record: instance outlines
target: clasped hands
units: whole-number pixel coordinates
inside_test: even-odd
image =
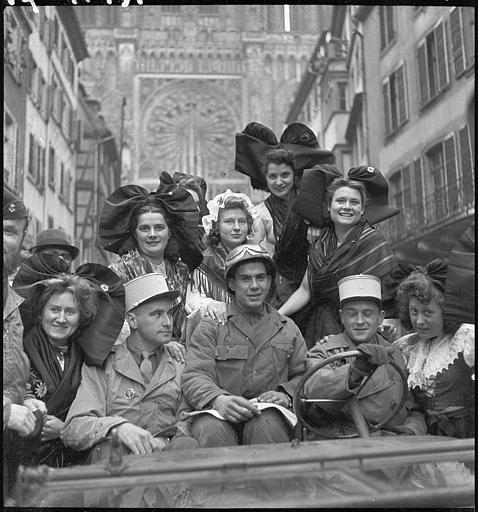
[[[224,419],[233,423],[237,423],[250,420],[256,415],[260,415],[261,412],[255,404],[247,399],[240,396],[232,395],[220,395],[213,400],[212,404],[215,410],[220,413]],[[266,391],[257,397],[258,402],[274,403],[281,406],[288,407],[290,403],[289,397],[286,393],[278,391]]]
[[[21,437],[34,436],[39,432],[43,425],[47,412],[46,406],[44,402],[33,398],[29,398],[24,401],[23,405],[11,404],[10,413],[7,425],[7,428],[16,432]]]

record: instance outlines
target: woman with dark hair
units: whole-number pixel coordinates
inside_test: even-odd
[[[227,288],[224,276],[224,268],[227,255],[232,249],[240,245],[251,242],[257,229],[258,219],[254,220],[252,216],[253,205],[249,197],[242,193],[235,193],[228,189],[223,193],[216,196],[206,204],[210,213],[202,218],[205,234],[204,241],[206,248],[203,254],[203,261],[194,273],[194,279],[199,289],[208,299],[203,299],[200,307],[205,308],[213,301],[229,302],[231,297]]]
[[[334,165],[335,158],[332,152],[320,149],[317,139],[311,129],[300,123],[293,123],[285,129],[279,143],[272,131],[260,123],[253,122],[248,124],[242,133],[236,135],[236,170],[249,176],[253,188],[270,192],[269,197],[255,207],[253,213],[261,219],[261,230],[255,239],[273,256],[277,266],[276,290],[272,305],[279,308],[298,287],[304,275],[307,265],[307,254],[309,246],[307,239],[308,225],[291,208],[297,195],[297,191],[303,171],[316,165],[324,165],[336,176],[341,175]]]
[[[70,275],[68,265],[58,257],[48,254],[36,254],[20,267],[14,282],[15,291],[26,298],[20,308],[25,329],[23,345],[30,362],[30,376],[27,388],[27,395],[45,401],[47,414],[40,438],[22,444],[24,464],[45,464],[56,467],[79,463],[83,455],[66,448],[59,437],[65,419],[80,383],[82,362],[98,366],[102,365],[121,330],[124,318],[124,291],[122,283],[116,274],[102,265],[84,264],[75,273]]]
[[[300,286],[279,310],[282,314],[289,316],[299,311],[310,303],[312,311],[304,336],[309,349],[325,336],[340,333],[342,329],[339,313],[338,281],[346,276],[360,274],[370,274],[382,279],[395,267],[396,263],[390,244],[379,230],[371,226],[363,215],[366,203],[366,190],[364,182],[341,177],[335,179],[326,189],[324,203],[326,207],[326,227],[319,230],[318,236],[310,247],[309,252],[308,266]]]
[[[448,321],[444,315],[445,285],[447,267],[442,260],[434,260],[424,267],[411,267],[415,269],[399,285],[397,295],[399,318],[404,327],[414,331],[395,342],[402,350],[407,361],[408,383],[416,401],[425,415],[429,434],[442,435],[461,438],[474,437],[474,383],[473,379],[474,359],[474,325],[462,323],[458,328],[458,323]]]
[[[134,185],[122,186],[106,199],[99,226],[99,239],[103,248],[119,256],[110,266],[120,277],[124,283],[150,272],[160,272],[166,275],[166,279],[169,287],[180,291],[180,295],[173,310],[173,339],[182,340],[182,327],[187,314],[193,311],[194,307],[188,307],[188,301],[196,302],[197,291],[191,285],[191,272],[202,262],[202,255],[200,250],[199,211],[192,197],[187,190],[173,183],[168,175],[165,180],[162,174],[162,182],[155,192],[148,193],[144,188]],[[172,342],[166,346],[176,358],[182,359],[183,350],[178,342]]]

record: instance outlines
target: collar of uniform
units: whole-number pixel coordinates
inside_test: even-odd
[[[378,333],[377,333],[373,335],[371,339],[363,343],[372,344],[383,345],[384,343],[387,344],[386,340]],[[357,347],[360,346],[353,342],[349,336],[344,332],[344,336],[350,345]]]
[[[126,341],[126,347],[130,352],[131,353],[133,358],[138,365],[140,365],[141,361],[142,354],[142,350],[132,346],[129,341],[129,337]],[[153,350],[152,352],[156,355],[157,359],[157,361],[159,361],[162,355],[164,350],[162,345]]]
[[[20,306],[24,299],[13,290],[10,285],[8,285],[6,301],[3,310],[3,320],[5,320],[14,310]]]
[[[231,317],[239,315],[255,314],[256,313],[250,313],[246,311],[241,310],[236,301],[236,299],[226,305],[227,317]],[[257,316],[261,317],[267,313],[270,313],[271,307],[266,303],[264,303],[261,313],[257,313]]]

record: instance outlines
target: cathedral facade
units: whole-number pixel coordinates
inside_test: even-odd
[[[128,7],[112,6],[80,6],[76,11],[85,36],[90,57],[82,62],[80,79],[89,97],[99,101],[107,124],[122,143],[122,178],[124,182],[137,183],[148,189],[157,187],[159,173],[180,171],[204,177],[209,184],[209,195],[223,191],[228,187],[246,191],[249,185],[240,174],[234,172],[234,135],[252,121],[258,121],[273,129],[279,139],[282,132],[289,105],[304,72],[318,36],[329,22],[331,6],[317,5],[291,5],[289,13],[284,13],[284,5],[133,5]],[[289,22],[290,30],[284,31]]]

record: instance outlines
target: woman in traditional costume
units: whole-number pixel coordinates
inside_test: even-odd
[[[233,248],[246,243],[252,243],[255,231],[254,226],[254,220],[252,216],[253,205],[249,197],[242,193],[234,193],[229,189],[223,193],[217,195],[207,203],[209,214],[202,218],[202,222],[205,232],[204,243],[206,248],[203,254],[203,261],[194,273],[194,280],[198,288],[205,296],[211,300],[222,302],[230,302],[231,296],[226,284],[224,274],[225,261],[228,254]],[[257,229],[258,218],[255,223]]]
[[[334,165],[335,157],[331,151],[320,149],[318,141],[311,129],[300,123],[293,123],[286,128],[278,142],[273,132],[265,126],[253,121],[240,133],[236,135],[236,154],[235,169],[240,172],[249,176],[254,189],[270,192],[269,198],[254,207],[253,214],[261,218],[262,232],[256,236],[255,242],[260,243],[273,256],[277,266],[276,291],[273,307],[280,307],[300,284],[307,266],[307,255],[309,244],[307,240],[308,225],[291,208],[294,201],[303,171],[320,164],[324,166],[335,176],[341,175]]]
[[[379,171],[372,167],[363,167],[350,169],[347,178],[336,178],[326,189],[324,203],[321,199],[319,191],[310,190],[306,192],[315,195],[314,209],[326,204],[325,226],[319,230],[318,235],[309,250],[307,269],[300,286],[278,311],[288,317],[310,304],[312,312],[306,328],[304,337],[309,348],[325,336],[340,333],[342,329],[339,313],[338,281],[346,276],[360,274],[374,275],[382,280],[382,295],[384,302],[390,299],[388,292],[384,285],[384,278],[397,266],[390,244],[379,230],[371,225],[399,212],[399,210],[386,204],[388,200],[388,185]],[[376,189],[373,197],[376,201],[367,203],[366,189]]]
[[[15,290],[25,299],[20,308],[25,329],[23,344],[30,363],[30,376],[26,394],[46,402],[47,414],[40,438],[21,442],[22,463],[30,465],[45,464],[56,468],[79,463],[85,455],[65,447],[60,438],[65,419],[80,383],[82,362],[101,367],[120,333],[124,319],[124,287],[118,276],[104,265],[87,263],[79,267],[74,274],[70,274],[68,266],[62,259],[50,254],[37,254],[21,265],[14,281]]]
[[[181,291],[173,310],[173,339],[182,340],[184,322],[187,314],[191,313],[196,307],[198,293],[191,284],[191,273],[201,263],[202,259],[199,225],[200,217],[198,208],[189,192],[184,188],[173,183],[171,177],[162,175],[161,184],[155,192],[148,193],[144,188],[136,185],[121,186],[106,199],[99,225],[99,242],[105,250],[118,254],[118,257],[110,266],[120,277],[124,283],[141,275],[153,272],[159,272],[165,274],[169,288]],[[179,343],[174,341],[166,346],[174,355],[181,358],[183,353]]]
[[[445,316],[445,286],[447,275],[447,267],[443,261],[438,259],[423,267],[412,267],[413,271],[399,285],[397,295],[399,317],[404,327],[415,331],[394,342],[402,349],[407,361],[408,383],[416,401],[420,405],[426,420],[429,434],[442,435],[460,438],[474,437],[474,323],[457,323],[456,319],[451,320]],[[466,285],[462,292],[462,300],[466,291]],[[463,309],[468,309],[464,304]]]

